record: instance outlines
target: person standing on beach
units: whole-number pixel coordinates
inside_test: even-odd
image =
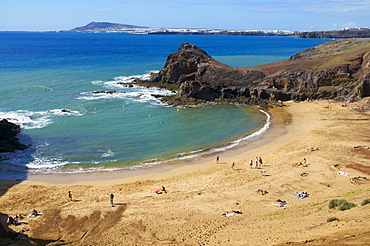
[[[256,157],[256,161],[255,162],[256,168],[258,168],[259,159],[260,158]]]
[[[216,162],[218,165],[219,161],[219,155],[217,155],[216,158]]]
[[[234,169],[235,163],[233,162],[231,166],[232,169]]]
[[[262,166],[263,162],[261,157],[259,157],[259,161],[258,159],[260,166]]]
[[[249,164],[251,169],[253,168],[253,160],[250,160]]]
[[[110,200],[110,206],[113,207],[114,205],[113,204],[114,194],[112,193],[111,192],[109,196]]]
[[[68,199],[69,201],[73,201],[72,195],[71,191],[68,191]]]

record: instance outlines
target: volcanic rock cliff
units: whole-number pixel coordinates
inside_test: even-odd
[[[337,39],[348,38],[369,38],[370,36],[370,29],[366,28],[362,28],[360,29],[339,30],[335,31],[319,31],[303,32],[299,34],[300,39],[301,38],[327,38],[331,39],[333,38]]]
[[[289,60],[248,68],[230,67],[215,60],[199,47],[189,43],[184,43],[178,48],[178,52],[169,55],[165,65],[161,71],[152,78],[150,82],[178,85],[179,93],[168,100],[189,98],[207,101],[220,100],[237,100],[253,104],[258,104],[262,101],[289,100],[304,100],[308,98],[317,99],[341,99],[346,100],[354,98],[359,99],[370,95],[370,39],[343,40],[328,42],[301,52],[293,56]]]
[[[20,131],[20,126],[10,122],[5,119],[4,119],[0,121],[0,152],[12,152],[16,150],[16,149],[23,150],[27,148],[27,146],[19,142],[19,140],[16,136],[21,130]]]

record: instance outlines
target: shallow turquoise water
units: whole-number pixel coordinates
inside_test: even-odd
[[[217,36],[167,36],[116,34],[69,34],[35,33],[0,33],[0,73],[1,93],[0,118],[5,118],[22,126],[21,140],[31,147],[27,150],[9,154],[2,154],[2,162],[3,170],[12,170],[36,172],[73,172],[102,169],[130,168],[145,165],[153,165],[172,158],[179,158],[227,148],[236,144],[240,139],[256,132],[266,124],[266,114],[250,107],[236,107],[232,105],[219,105],[191,108],[174,108],[164,105],[151,95],[156,94],[170,94],[171,92],[153,88],[129,87],[119,84],[129,82],[132,77],[146,77],[150,72],[161,70],[169,54],[175,52],[182,42],[191,42],[202,48],[216,59],[231,66],[245,67],[283,60],[299,51],[323,42],[323,40],[301,40],[288,37],[239,37]],[[122,92],[117,94],[92,93],[93,91],[112,90]]]

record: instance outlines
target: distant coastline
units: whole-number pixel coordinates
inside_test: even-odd
[[[221,29],[199,28],[168,28],[148,27],[132,25],[112,23],[108,22],[90,22],[89,24],[68,30],[50,31],[48,32],[59,33],[122,33],[139,34],[162,35],[213,35],[236,36],[295,36],[301,38],[320,38],[331,39],[354,38],[370,38],[370,28],[350,28],[341,30],[327,31],[301,31],[279,30],[229,30]]]

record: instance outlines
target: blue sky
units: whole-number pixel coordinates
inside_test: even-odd
[[[85,25],[92,21],[99,22],[108,22],[155,27],[168,27],[211,28],[250,30],[337,30],[347,27],[370,27],[370,0],[331,0],[327,1],[315,0],[198,0],[165,0],[161,1],[139,0],[52,0],[0,0],[0,31],[31,31],[66,30]]]

